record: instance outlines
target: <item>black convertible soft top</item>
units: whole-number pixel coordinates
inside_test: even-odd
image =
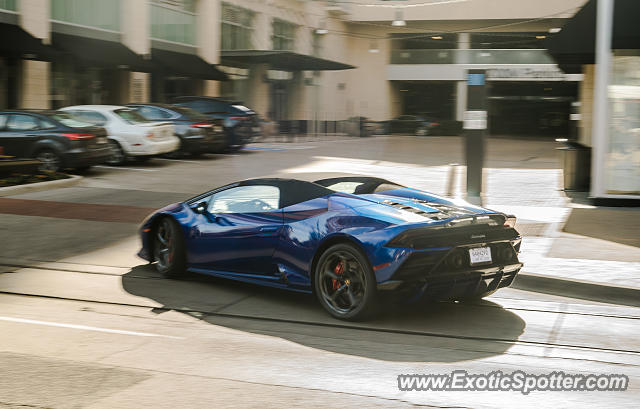
[[[220,187],[199,195],[188,200],[187,203],[193,204],[214,193],[238,186],[248,186],[257,185],[278,187],[280,191],[280,199],[279,208],[282,208],[306,201],[325,196],[335,193],[336,192],[313,182],[303,181],[294,179],[274,178],[260,178],[258,179],[251,179],[233,183]]]
[[[315,181],[314,183],[329,188],[337,184],[347,182],[355,182],[360,184],[356,186],[353,192],[344,192],[346,193],[350,193],[358,195],[363,194],[369,194],[394,189],[403,188],[404,186],[398,184],[381,178],[362,176],[348,176],[344,177],[339,177],[323,179]]]

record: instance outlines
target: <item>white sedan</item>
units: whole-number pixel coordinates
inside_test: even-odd
[[[177,150],[180,144],[179,138],[175,136],[174,125],[169,122],[152,122],[147,120],[135,111],[127,107],[112,105],[79,105],[66,107],[61,109],[82,120],[105,128],[114,154],[107,163],[112,164],[123,164],[129,156],[143,159]]]

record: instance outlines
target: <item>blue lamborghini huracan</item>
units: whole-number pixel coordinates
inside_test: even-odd
[[[334,317],[351,320],[362,319],[374,313],[383,293],[399,295],[406,300],[417,300],[424,297],[435,300],[469,300],[481,298],[511,284],[522,265],[518,259],[521,237],[514,228],[515,217],[402,186],[383,179],[368,177],[340,177],[309,182],[289,179],[253,179],[230,184],[204,193],[184,202],[170,205],[150,215],[141,225],[142,248],[138,256],[156,264],[158,271],[168,277],[176,278],[188,271],[207,274],[298,291],[315,293],[322,306]]]

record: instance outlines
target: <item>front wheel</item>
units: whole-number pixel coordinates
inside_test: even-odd
[[[354,246],[350,244],[338,244],[331,247],[324,252],[318,261],[314,276],[314,291],[321,305],[334,317],[345,320],[361,320],[371,316],[376,312],[378,306],[377,301],[377,292],[375,276],[365,256]]]
[[[163,217],[159,222],[154,230],[154,241],[153,248],[157,271],[167,278],[177,278],[185,274],[186,268],[186,260],[184,238],[180,227],[176,221],[169,217]]]

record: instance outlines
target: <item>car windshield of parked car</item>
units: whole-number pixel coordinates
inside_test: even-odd
[[[113,111],[115,114],[128,123],[134,125],[150,122],[141,115],[135,111],[130,109],[118,109]]]
[[[251,185],[249,186],[241,186],[225,190],[214,194],[211,199],[209,206],[209,212],[214,214],[227,213],[259,213],[272,211],[279,209],[280,193],[279,187],[264,185]]]
[[[64,112],[57,112],[48,116],[52,119],[68,127],[75,128],[84,128],[96,126],[94,124],[89,122],[83,121],[78,118],[76,118],[69,114]]]

